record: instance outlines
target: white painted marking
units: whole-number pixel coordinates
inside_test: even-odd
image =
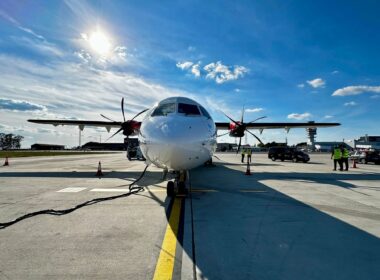
[[[125,180],[131,181],[135,181],[137,179],[135,178],[122,178]]]
[[[92,192],[129,192],[129,189],[127,188],[95,188],[90,190]],[[166,189],[144,189],[145,192],[166,192]]]
[[[82,191],[88,188],[82,187],[67,187],[69,188],[65,188],[58,191],[56,192],[58,192],[74,193]]]
[[[129,189],[127,188],[117,188],[119,189],[113,188],[97,188],[89,190],[92,192],[129,192]]]

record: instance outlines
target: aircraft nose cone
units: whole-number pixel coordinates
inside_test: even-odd
[[[210,157],[210,150],[207,144],[207,126],[198,120],[177,118],[175,119],[163,118],[162,120],[154,119],[141,127],[141,133],[139,137],[142,151],[147,159],[153,162],[154,164],[164,168],[168,168],[178,170],[184,170],[192,168],[207,161]]]

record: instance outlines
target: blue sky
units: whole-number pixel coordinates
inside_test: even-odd
[[[378,14],[380,4],[376,1],[159,1],[36,1],[0,1],[0,131],[25,135],[24,148],[36,142],[63,143],[71,147],[78,144],[77,128],[35,125],[25,122],[29,118],[101,119],[100,113],[121,121],[120,100],[125,96],[127,112],[130,116],[165,97],[180,95],[191,97],[207,107],[216,121],[227,121],[221,111],[239,119],[243,104],[246,108],[245,119],[249,120],[266,115],[266,121],[321,121],[342,122],[341,128],[319,129],[317,137],[320,141],[354,139],[365,134],[379,135],[380,75],[379,67],[380,21]],[[306,141],[306,132],[302,129],[286,131],[263,131],[263,141],[284,141],[286,137],[291,144]],[[83,141],[106,139],[108,134],[102,129],[86,129],[83,133]],[[224,136],[221,141],[235,141]],[[250,136],[247,141],[255,143]],[[122,141],[121,136],[114,141]]]

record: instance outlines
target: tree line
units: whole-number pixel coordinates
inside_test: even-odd
[[[13,149],[20,149],[21,147],[21,141],[22,141],[24,137],[19,135],[11,134],[0,133],[0,149],[4,150]]]

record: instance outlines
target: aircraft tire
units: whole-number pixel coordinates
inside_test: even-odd
[[[167,186],[167,196],[169,197],[173,197],[174,195],[174,182],[172,181],[168,181]]]

